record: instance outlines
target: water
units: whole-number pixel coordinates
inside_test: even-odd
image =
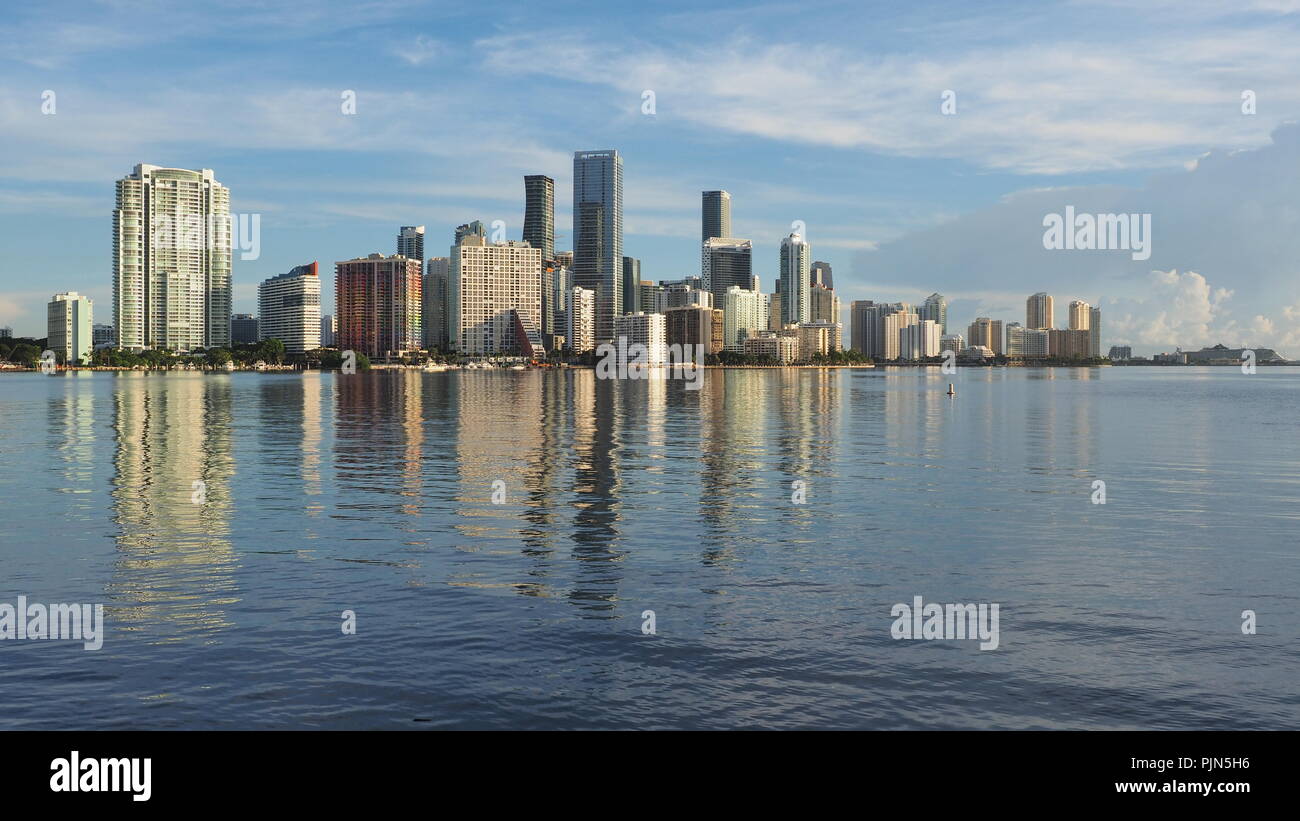
[[[1298,370],[1215,368],[963,369],[953,378],[934,369],[710,371],[700,392],[675,383],[597,381],[592,373],[146,374],[0,374],[0,601],[104,602],[107,637],[97,653],[76,642],[0,641],[0,728],[1295,728],[1300,725],[1300,678]],[[917,595],[934,602],[1000,603],[1000,648],[981,652],[973,641],[894,641],[890,608]],[[1258,635],[1242,635],[1241,612],[1258,612]],[[642,611],[655,610],[657,635],[642,635]],[[357,634],[343,635],[341,611],[355,611]],[[1092,504],[1094,479],[1106,482],[1107,504]],[[792,503],[792,481],[805,481],[806,503]],[[492,504],[494,480],[504,481],[505,504]],[[195,505],[196,481],[205,482],[206,502]]]

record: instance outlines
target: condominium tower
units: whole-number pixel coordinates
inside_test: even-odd
[[[284,345],[286,353],[297,354],[321,347],[320,331],[321,327],[320,298],[321,288],[317,261],[298,266],[286,273],[264,280],[259,286],[259,336],[260,340],[279,339]]]
[[[228,189],[216,181],[212,169],[190,170],[138,164],[131,174],[117,181],[113,228],[113,314],[118,346],[129,350],[160,349],[179,351],[230,346],[231,282],[231,228]]]
[[[623,160],[615,150],[575,151],[573,171],[573,240],[574,244],[573,283],[596,291],[596,326],[597,342],[614,339],[614,319],[622,305],[623,183]]]

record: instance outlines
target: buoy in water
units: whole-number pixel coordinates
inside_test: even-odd
[[[955,396],[954,384],[950,383],[948,388],[947,395],[950,396]]]

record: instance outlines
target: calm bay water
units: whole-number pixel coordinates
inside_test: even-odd
[[[1300,444],[1296,436],[1300,369],[1269,368],[970,369],[947,377],[936,369],[710,371],[700,392],[676,382],[598,382],[591,371],[325,374],[4,374],[0,383],[0,601],[105,603],[106,639],[97,653],[76,642],[0,641],[0,728],[1300,728]],[[893,641],[890,608],[917,595],[934,602],[1000,603],[1000,649],[982,652],[972,641]],[[1259,634],[1241,634],[1242,610],[1258,612]],[[357,635],[342,634],[340,613],[356,611]],[[655,610],[657,635],[642,635],[642,611]],[[1093,480],[1106,481],[1107,504],[1092,504]],[[806,482],[806,504],[791,503],[792,481]],[[505,481],[505,504],[492,504],[493,481]],[[196,480],[206,483],[206,503],[192,503]]]

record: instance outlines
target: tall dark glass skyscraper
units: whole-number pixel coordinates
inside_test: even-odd
[[[574,247],[573,284],[596,291],[596,336],[598,342],[614,340],[614,318],[622,308],[622,257],[623,221],[622,159],[616,150],[574,152],[573,237]]]
[[[702,242],[706,242],[712,238],[722,238],[731,237],[731,196],[726,190],[702,191]]]
[[[822,287],[828,289],[834,289],[833,281],[832,268],[829,263],[822,261],[815,261],[811,263],[810,274],[810,284],[814,287]]]
[[[624,256],[622,260],[622,299],[621,312],[625,314],[647,310],[639,303],[640,277],[640,259]]]
[[[543,262],[554,260],[554,179],[544,175],[529,175],[524,177],[526,198],[523,231],[523,239],[529,242],[532,247],[541,249]]]

